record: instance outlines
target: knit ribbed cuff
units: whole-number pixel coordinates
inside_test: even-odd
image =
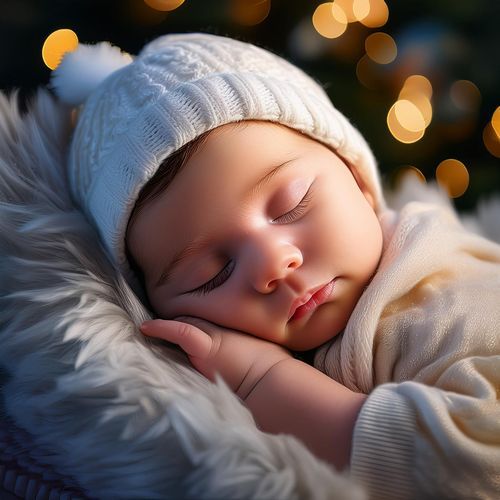
[[[351,459],[351,471],[353,478],[359,482],[368,489],[370,499],[409,499],[414,496],[415,484],[412,473],[414,460],[414,443],[416,428],[414,413],[409,406],[405,397],[397,393],[397,384],[386,384],[374,390],[364,404],[356,423],[354,431]]]

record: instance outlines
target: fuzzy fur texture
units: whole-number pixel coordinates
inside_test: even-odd
[[[222,382],[213,385],[191,368],[182,353],[141,336],[136,326],[150,315],[106,258],[95,232],[71,201],[63,167],[70,129],[70,111],[55,102],[49,94],[41,90],[23,116],[14,97],[0,96],[0,358],[1,406],[4,424],[12,419],[16,426],[10,436],[16,463],[39,471],[49,470],[69,487],[78,487],[88,496],[98,498],[155,498],[362,499],[366,496],[345,474],[336,473],[314,457],[294,437],[266,435],[257,429],[250,414]],[[0,447],[7,444],[0,431]]]
[[[250,414],[223,384],[211,384],[190,367],[182,353],[139,335],[137,325],[150,315],[106,258],[95,233],[70,199],[63,166],[70,129],[70,112],[54,102],[50,95],[42,90],[22,117],[14,95],[9,99],[0,94],[0,367],[1,399],[4,429],[0,428],[0,461],[8,459],[20,466],[96,498],[296,499],[363,499],[366,495],[345,475],[337,473],[311,455],[294,437],[267,435],[257,430]],[[468,217],[468,225],[477,231],[500,241],[500,201],[495,199],[480,205],[475,216]],[[406,183],[390,201],[397,208],[411,199],[435,200],[439,203],[450,203],[435,189]],[[12,420],[16,424],[7,436],[4,425]]]
[[[79,44],[78,49],[65,55],[59,66],[55,70],[51,81],[53,89],[64,103],[76,106],[82,104],[95,89],[100,84],[113,72],[132,62],[132,57],[128,54],[124,53],[118,48],[107,42],[103,42],[93,45]]]

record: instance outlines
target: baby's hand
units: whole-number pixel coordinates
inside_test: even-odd
[[[163,339],[173,343],[179,345],[188,356],[194,367],[207,378],[213,381],[217,372],[235,393],[244,400],[271,367],[283,360],[291,357],[290,352],[278,345],[252,336],[244,333],[223,328],[209,322],[193,317],[183,317],[176,321],[159,319],[148,321],[141,325],[141,331],[146,335]]]

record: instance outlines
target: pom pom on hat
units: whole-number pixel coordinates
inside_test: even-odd
[[[95,45],[80,44],[76,50],[66,53],[62,61],[52,74],[51,81],[51,86],[61,101],[74,106],[82,104],[93,91],[113,72],[131,63],[133,59],[129,54],[123,52],[117,47],[107,42],[102,42]]]

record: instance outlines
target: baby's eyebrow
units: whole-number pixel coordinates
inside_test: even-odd
[[[272,178],[273,178],[284,168],[290,166],[291,163],[297,159],[292,157],[291,159],[287,160],[282,163],[275,165],[268,170],[263,177],[259,179],[255,185],[251,189],[251,194],[258,192],[264,185],[270,182]]]

